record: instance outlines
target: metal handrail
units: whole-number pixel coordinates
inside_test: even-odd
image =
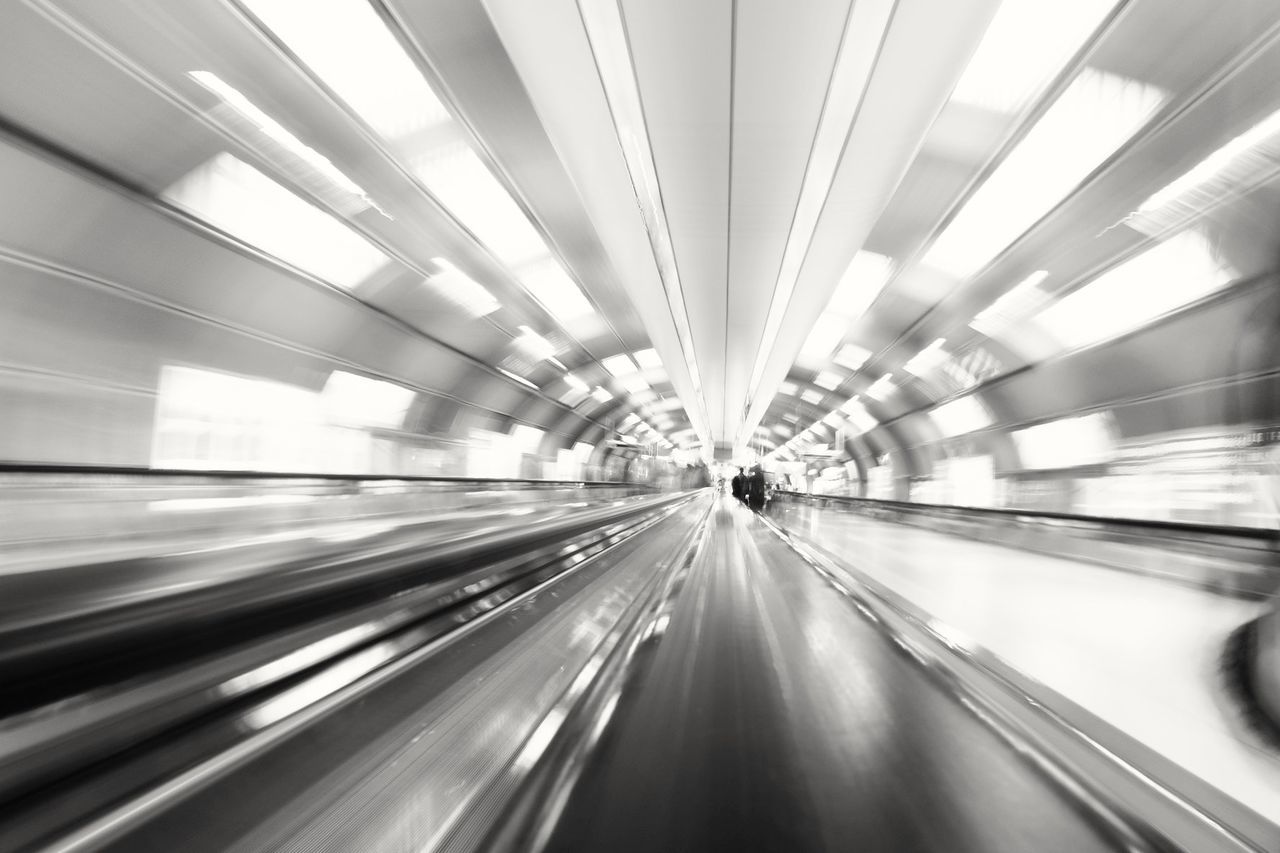
[[[1271,543],[1280,543],[1280,529],[1271,529],[1225,525],[1212,525],[1189,522],[1102,516],[1009,508],[972,507],[956,505],[898,501],[839,495],[817,495],[789,490],[776,490],[781,494],[809,499],[818,499],[872,507],[879,507],[918,514],[941,513],[982,517],[1027,518],[1049,521],[1074,522],[1106,527],[1188,533],[1199,537],[1210,536],[1245,538]]]

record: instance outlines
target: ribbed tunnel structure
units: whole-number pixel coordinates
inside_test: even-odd
[[[1280,849],[1280,408],[1280,2],[1121,0],[234,0],[15,0],[0,7],[0,683],[0,850],[638,850],[1259,851]]]

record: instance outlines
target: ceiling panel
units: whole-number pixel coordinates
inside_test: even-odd
[[[692,332],[694,350],[707,401],[712,436],[725,434],[724,401],[728,235],[731,35],[733,3],[728,0],[694,3],[683,0],[633,0],[622,3],[635,73]]]
[[[732,439],[742,413],[741,407],[764,329],[811,150],[850,5],[848,0],[828,0],[799,4],[784,0],[738,3],[735,25],[731,209],[728,277],[729,287],[726,309],[725,392],[727,439]]]

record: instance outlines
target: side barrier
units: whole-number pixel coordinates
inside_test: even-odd
[[[785,501],[846,512],[1054,556],[1065,557],[1182,582],[1231,595],[1254,598],[1271,597],[1280,587],[1280,531],[1025,511],[924,504],[835,496],[815,496],[794,492],[777,493]],[[785,513],[776,516],[785,522]]]

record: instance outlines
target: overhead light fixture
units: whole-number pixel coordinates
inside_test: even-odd
[[[633,394],[639,393],[650,389],[649,383],[638,373],[627,376],[618,377],[619,383],[629,392]]]
[[[869,387],[865,393],[869,396],[881,401],[885,400],[888,396],[896,390],[893,381],[893,373],[886,373],[878,379]]]
[[[597,401],[601,403],[607,402],[612,399],[612,394],[608,391],[600,386],[596,386],[591,392],[591,396]]]
[[[1140,327],[1167,313],[1227,286],[1239,277],[1239,272],[1223,260],[1200,231],[1190,230],[1180,233],[1109,270],[1036,315],[1032,322],[1070,349],[1086,346]]]
[[[1280,111],[1277,111],[1226,143],[1181,176],[1147,199],[1124,220],[1125,224],[1149,236],[1156,236],[1180,224],[1205,213],[1228,199],[1236,198],[1264,181],[1274,178],[1280,168]]]
[[[974,193],[925,254],[921,263],[963,280],[974,274],[1075,189],[1086,177],[1131,137],[1163,103],[1168,95],[1157,87],[1091,68],[1084,68],[984,183]]]
[[[855,372],[859,370],[870,358],[872,353],[868,350],[854,344],[846,344],[840,348],[833,359],[836,364]]]
[[[327,0],[322,14],[294,0],[242,0],[246,8],[389,146],[395,155],[449,213],[508,268],[521,283],[558,321],[568,324],[595,311],[557,261],[527,213],[470,144],[464,128],[452,118],[431,85],[374,8],[363,0]]]
[[[523,385],[536,391],[540,390],[533,382],[506,369],[497,367],[498,372],[511,379]]]
[[[825,423],[833,427],[839,427],[846,419],[838,409],[827,414],[822,420]]]
[[[788,381],[783,381],[779,387],[779,393],[784,395],[793,396],[797,393],[798,387],[795,383]]]
[[[850,131],[879,54],[878,45],[891,20],[894,3],[859,3],[854,5],[847,19],[797,201],[762,337],[748,385],[748,401],[754,398],[787,310]],[[825,358],[837,344],[838,339],[818,357]]]
[[[202,164],[164,191],[162,199],[261,251],[333,285],[352,290],[392,259],[345,223],[308,202],[229,153],[222,152]]]
[[[361,0],[329,0],[321,15],[312,7],[289,0],[241,0],[244,6],[381,136],[394,140],[417,134],[430,127],[452,123],[452,119],[428,83],[373,8]]]
[[[949,354],[942,348],[946,342],[942,337],[932,342],[904,364],[903,369],[907,372],[920,377],[924,377],[941,366],[949,359]]]
[[[439,297],[459,308],[471,316],[477,318],[485,316],[499,309],[501,305],[489,291],[444,259],[436,257],[431,262],[441,270],[426,281]]]
[[[523,212],[466,142],[461,130],[424,76],[372,6],[362,0],[328,0],[322,14],[293,0],[242,0],[250,12],[407,162],[408,166],[451,213],[509,266],[547,253],[546,246]],[[420,148],[421,140],[431,140],[429,148]]]
[[[817,405],[825,398],[825,394],[811,389],[807,389],[801,393],[801,399],[806,402]]]
[[[585,316],[594,316],[594,310],[579,288],[555,258],[547,256],[522,266],[516,270],[516,276],[540,304],[559,321],[567,326]]]
[[[663,368],[662,361],[653,348],[636,351],[632,355],[641,368],[646,370]]]
[[[572,374],[565,374],[564,379],[565,383],[575,390],[582,394],[586,394],[590,393],[590,389],[588,385]]]
[[[887,256],[867,251],[857,251],[840,280],[828,305],[827,311],[853,321],[862,317],[885,287],[893,271],[893,260]]]
[[[979,333],[991,338],[997,338],[1010,328],[1019,323],[1050,299],[1050,294],[1039,287],[1048,276],[1047,270],[1037,270],[1028,276],[976,316],[969,326]]]
[[[366,191],[335,166],[329,159],[304,143],[282,125],[250,101],[246,96],[213,73],[206,71],[191,71],[189,76],[214,94],[267,137],[303,163],[314,173],[320,176],[339,193],[358,202],[354,207],[350,202],[338,205],[348,215],[370,207],[379,209],[369,197]]]
[[[1008,114],[1020,112],[1053,78],[1107,17],[1116,5],[1116,0],[1074,0],[1068,3],[1045,3],[1041,0],[1003,0],[978,47],[952,93],[950,101]]]
[[[870,431],[879,425],[879,421],[870,414],[859,398],[855,396],[840,407],[841,411],[848,415],[850,420],[858,430],[860,434]]]
[[[627,355],[618,355],[609,357],[603,359],[601,363],[612,375],[619,378],[632,375],[638,372],[638,369],[633,361]]]
[[[819,316],[800,351],[798,360],[812,364],[826,361],[844,336],[848,327],[847,321],[842,317],[828,312]]]
[[[519,325],[520,334],[514,339],[513,343],[531,358],[537,361],[548,359],[555,355],[557,350],[552,344],[527,325]]]
[[[833,371],[820,371],[813,380],[815,384],[829,390],[833,390],[840,386],[846,378],[840,374]]]

